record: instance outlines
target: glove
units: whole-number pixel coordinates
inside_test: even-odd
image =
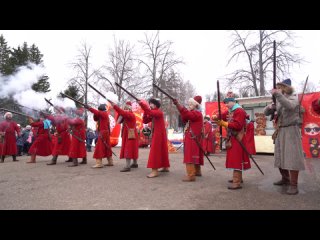
[[[220,126],[222,126],[226,128],[228,127],[228,122],[221,120],[217,120],[216,123]]]
[[[178,100],[176,99],[174,99],[172,100],[174,105],[178,105]]]

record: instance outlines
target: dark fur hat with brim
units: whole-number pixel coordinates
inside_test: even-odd
[[[287,91],[286,92],[290,94],[293,92],[293,87],[291,85],[291,79],[287,79],[283,80],[283,81],[276,84],[277,85],[283,86],[287,88]]]
[[[159,107],[161,106],[160,99],[156,98],[150,98],[149,101],[149,103],[153,103],[157,108],[161,108]]]

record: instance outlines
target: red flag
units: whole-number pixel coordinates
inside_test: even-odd
[[[302,133],[302,142],[303,150],[305,154],[306,158],[320,158],[320,115],[313,111],[312,106],[312,101],[313,101],[320,98],[320,92],[315,92],[317,93],[310,93],[304,94],[302,105],[305,110],[305,113],[303,114]],[[299,101],[301,98],[301,94],[299,94]]]

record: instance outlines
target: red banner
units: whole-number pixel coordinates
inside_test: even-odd
[[[213,115],[218,115],[219,113],[218,106],[218,102],[206,102],[205,105],[205,114],[210,116],[211,117]],[[213,130],[216,138],[216,143],[215,148],[216,146],[216,152],[220,152],[220,129],[218,126]],[[228,109],[226,105],[222,102],[220,102],[221,113],[222,113],[229,110]],[[223,126],[222,131],[222,137],[226,137],[227,136],[227,132],[225,128]]]
[[[302,105],[305,110],[305,113],[303,114],[302,133],[302,139],[303,149],[306,158],[320,158],[320,153],[319,155],[320,147],[320,115],[314,112],[312,108],[312,101],[313,101],[320,98],[320,92],[315,92],[317,93],[310,93],[304,94]],[[301,98],[301,94],[299,94],[299,99]]]

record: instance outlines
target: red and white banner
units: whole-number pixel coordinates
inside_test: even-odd
[[[320,115],[314,112],[312,108],[312,101],[313,101],[320,98],[320,93],[318,92],[314,92],[316,93],[310,93],[304,94],[303,98],[302,105],[305,110],[305,113],[303,114],[302,133],[302,141],[303,149],[306,158],[320,158],[320,153],[319,155],[320,149]],[[299,99],[301,98],[301,94],[299,94]]]

